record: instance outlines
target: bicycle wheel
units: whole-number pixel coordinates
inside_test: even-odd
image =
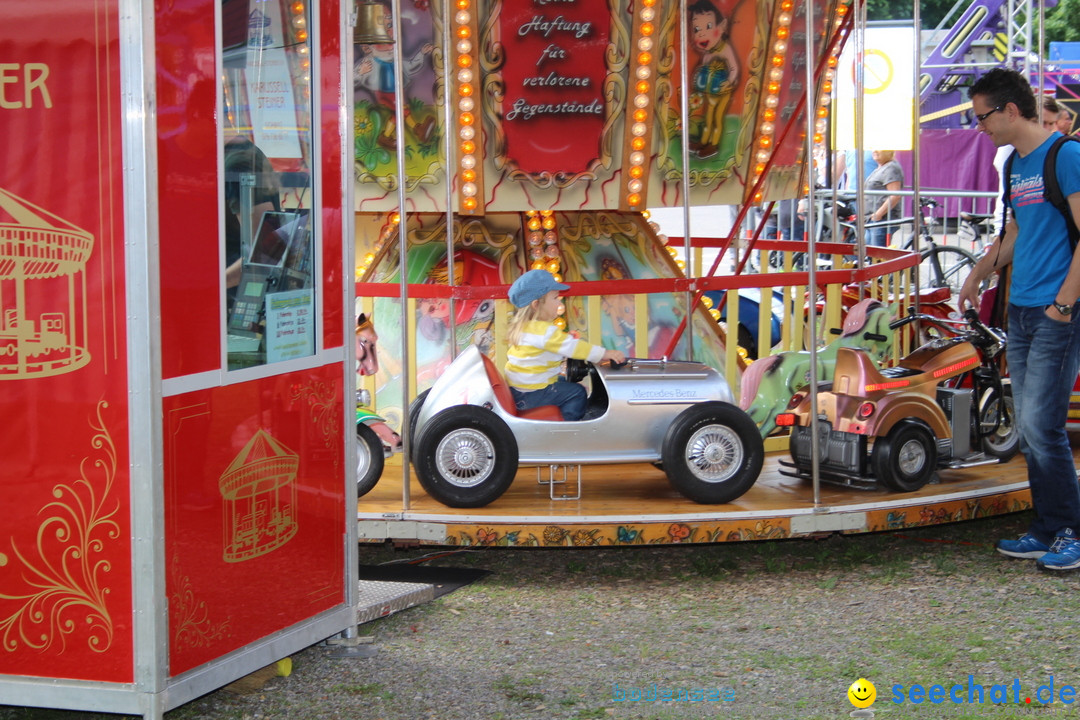
[[[959,292],[977,261],[976,257],[969,251],[957,247],[936,245],[921,252],[922,260],[920,267],[920,283],[923,288],[934,288],[949,287],[954,294]]]

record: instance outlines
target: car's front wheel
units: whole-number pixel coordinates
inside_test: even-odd
[[[935,438],[928,428],[914,422],[906,421],[895,425],[885,437],[876,439],[871,454],[871,464],[875,475],[888,488],[897,492],[912,492],[921,488],[929,482],[935,472],[937,463],[937,446]]]
[[[666,434],[662,450],[662,465],[673,487],[689,499],[702,504],[719,504],[731,502],[745,493],[753,485],[760,473],[764,457],[763,441],[756,425],[745,412],[730,404],[719,402],[705,402],[690,407],[678,415]]]
[[[361,422],[356,425],[357,441],[357,494],[360,498],[374,488],[380,478],[384,468],[385,456],[382,443],[377,434],[368,426]]]
[[[500,497],[512,482],[518,466],[518,450],[516,440],[506,423],[492,412],[479,406],[463,405],[444,409],[429,420],[417,440],[413,463],[422,486],[433,498],[450,507],[472,508],[485,506]]]

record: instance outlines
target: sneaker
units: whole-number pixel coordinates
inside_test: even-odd
[[[1056,570],[1068,570],[1080,568],[1080,542],[1073,531],[1069,529],[1057,535],[1054,540],[1048,553],[1037,559],[1037,564],[1041,569]]]
[[[1024,559],[1039,559],[1049,552],[1050,548],[1029,533],[1025,533],[1016,540],[999,540],[996,546],[998,552],[1009,557]]]

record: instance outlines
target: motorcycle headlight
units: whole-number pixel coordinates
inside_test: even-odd
[[[371,394],[369,390],[365,388],[357,389],[356,394],[356,400],[357,404],[366,406],[371,404]]]

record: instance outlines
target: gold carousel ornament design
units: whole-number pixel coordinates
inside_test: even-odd
[[[223,561],[228,562],[242,562],[268,553],[288,542],[298,531],[296,515],[296,479],[299,463],[299,456],[269,435],[265,430],[259,429],[220,477],[219,490],[225,500],[224,521],[224,546]]]
[[[85,270],[95,242],[93,235],[0,187],[0,380],[44,377],[68,373],[85,366],[89,362]]]

